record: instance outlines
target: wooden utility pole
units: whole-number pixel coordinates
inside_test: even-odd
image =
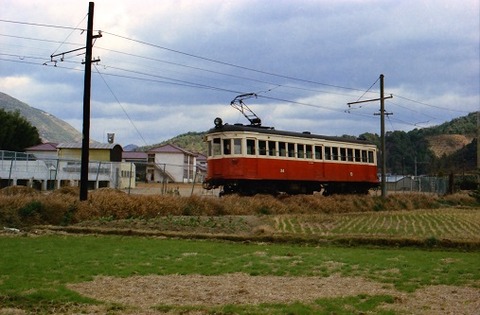
[[[86,49],[85,60],[81,63],[85,64],[84,86],[83,109],[83,120],[82,143],[81,163],[80,186],[80,200],[83,201],[88,199],[88,167],[89,163],[90,117],[91,80],[91,66],[92,62],[97,62],[101,60],[99,59],[92,60],[93,40],[102,37],[101,32],[97,35],[93,35],[94,3],[89,1],[89,6],[87,28],[86,46],[81,48],[74,49],[69,51],[51,55],[51,61],[56,63],[55,57],[62,56],[61,61],[63,61],[64,55]]]
[[[384,76],[382,73],[379,78],[380,82],[380,98],[359,101],[355,102],[347,103],[349,105],[368,102],[376,101],[380,100],[380,113],[375,115],[381,115],[380,119],[381,147],[380,149],[381,153],[380,160],[381,158],[381,196],[385,198],[387,194],[386,191],[386,156],[385,133],[385,115],[390,115],[393,113],[385,113],[385,99],[393,98],[392,95],[385,97],[384,94]]]
[[[380,76],[380,110],[381,132],[381,193],[382,197],[386,197],[386,153],[385,130],[385,110],[384,87],[384,76],[382,73]]]
[[[93,40],[94,38],[101,37],[101,35],[93,36],[94,5],[94,2],[89,2],[86,43],[86,52],[84,64],[85,64],[84,86],[83,109],[83,120],[82,143],[80,189],[80,200],[83,201],[88,199],[88,195],[89,151],[90,129],[90,109],[91,87],[91,72]]]
[[[477,158],[476,164],[477,168],[477,188],[480,189],[480,111],[477,111],[477,140],[476,138],[477,144],[477,152],[476,150]]]

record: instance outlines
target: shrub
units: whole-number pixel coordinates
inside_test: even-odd
[[[114,220],[137,218],[147,219],[167,216],[265,215],[343,213],[377,211],[389,211],[439,208],[441,205],[458,206],[473,206],[477,205],[475,197],[466,193],[450,195],[441,197],[424,194],[393,194],[384,199],[378,196],[357,195],[336,195],[327,197],[320,195],[304,195],[275,197],[268,195],[258,195],[251,197],[241,197],[234,195],[217,198],[197,196],[185,197],[173,195],[130,195],[115,189],[101,189],[91,192],[87,201],[78,201],[78,188],[66,187],[47,194],[38,192],[25,187],[8,188],[0,190],[0,224],[15,227],[36,224],[70,224],[83,221],[107,218]]]
[[[37,224],[41,223],[43,215],[44,215],[44,208],[41,202],[35,200],[18,209],[18,213],[22,223],[29,224]]]
[[[428,238],[425,241],[425,245],[428,247],[435,247],[439,244],[439,240],[436,237],[432,236]]]

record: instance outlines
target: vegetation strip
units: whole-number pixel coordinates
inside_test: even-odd
[[[387,238],[375,236],[349,236],[312,237],[308,234],[302,236],[288,235],[246,235],[224,234],[214,234],[166,231],[144,230],[109,228],[81,227],[70,226],[66,227],[60,226],[37,226],[32,229],[38,233],[42,231],[64,232],[74,234],[91,234],[108,235],[131,236],[164,237],[169,237],[190,239],[222,240],[244,242],[258,242],[281,243],[318,245],[323,244],[334,244],[348,246],[365,245],[403,247],[444,248],[464,250],[480,250],[480,241],[440,239],[433,237],[422,239],[393,237]]]

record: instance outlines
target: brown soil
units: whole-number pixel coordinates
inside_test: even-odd
[[[480,308],[480,290],[468,287],[440,286],[430,286],[409,294],[395,290],[392,286],[375,282],[358,277],[345,277],[334,275],[325,278],[317,277],[252,276],[241,273],[216,276],[193,275],[145,276],[136,276],[127,278],[99,277],[93,281],[69,285],[69,288],[83,295],[105,302],[119,304],[124,306],[124,314],[161,314],[157,307],[162,305],[183,306],[219,306],[227,304],[252,305],[263,303],[274,303],[311,302],[320,298],[330,298],[350,296],[356,296],[360,294],[373,295],[387,294],[395,297],[395,303],[382,305],[381,309],[410,314],[475,314]],[[102,312],[97,306],[92,308],[91,313]],[[188,313],[182,312],[182,314],[202,314],[199,310]]]
[[[434,152],[435,156],[440,157],[444,155],[449,155],[463,148],[463,147],[471,142],[473,138],[464,135],[454,134],[449,135],[441,135],[428,137],[427,139],[429,143],[430,149]]]

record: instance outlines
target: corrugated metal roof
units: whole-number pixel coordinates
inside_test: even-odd
[[[141,159],[147,159],[148,155],[146,152],[134,151],[126,151],[122,152],[122,159],[136,159],[140,160]]]
[[[122,147],[118,144],[104,143],[90,143],[89,145],[89,149],[112,149],[117,146],[118,146]],[[57,145],[57,148],[62,149],[81,149],[82,147],[82,143],[61,143]]]
[[[207,156],[201,153],[198,153],[197,156],[197,162],[203,161],[207,161]]]
[[[175,145],[171,144],[167,144],[154,148],[148,151],[148,153],[181,153],[189,155],[195,156],[195,154],[186,150],[183,149]]]
[[[43,143],[41,144],[27,148],[26,147],[26,151],[57,151],[57,148],[58,144],[56,143]]]

